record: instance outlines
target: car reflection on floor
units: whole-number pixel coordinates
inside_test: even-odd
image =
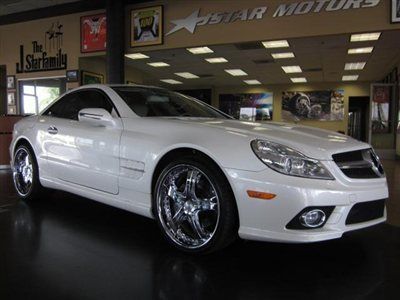
[[[0,298],[39,298],[44,294],[51,298],[61,295],[67,298],[104,299],[122,299],[126,298],[143,299],[207,299],[219,297],[225,299],[257,299],[306,297],[310,299],[361,299],[367,297],[371,299],[390,298],[399,293],[398,280],[400,273],[400,228],[389,224],[380,225],[369,229],[347,234],[343,239],[313,244],[277,244],[239,241],[225,250],[210,256],[194,257],[180,253],[168,246],[162,239],[155,222],[133,214],[63,192],[51,192],[39,201],[31,203],[17,200],[13,192],[10,172],[1,171],[0,176],[0,241],[0,253],[2,269],[0,273]]]

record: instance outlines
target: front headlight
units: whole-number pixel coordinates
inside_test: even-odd
[[[254,140],[250,143],[252,148],[257,157],[269,167],[276,171],[287,175],[311,178],[334,180],[334,178],[326,168],[317,160],[309,158],[297,151],[283,145],[268,141],[262,140]]]

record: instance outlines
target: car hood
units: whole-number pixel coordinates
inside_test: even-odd
[[[249,141],[255,139],[263,139],[282,144],[298,151],[311,158],[322,160],[332,160],[332,154],[368,148],[370,148],[370,145],[356,140],[348,136],[331,131],[289,123],[275,122],[250,122],[234,120],[230,120],[193,118],[172,118],[175,120],[183,123],[206,127],[214,130],[217,129],[231,135],[233,134],[238,135]]]

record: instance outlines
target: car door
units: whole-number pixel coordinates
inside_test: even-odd
[[[45,112],[43,119],[47,126],[43,146],[47,155],[47,164],[52,176],[65,182],[87,187],[112,194],[118,194],[119,154],[119,146],[122,129],[122,123],[112,102],[104,92],[96,89],[89,89],[74,92],[66,95]],[[116,125],[111,127],[97,126],[78,121],[78,112],[85,108],[102,108],[111,113],[115,120]]]

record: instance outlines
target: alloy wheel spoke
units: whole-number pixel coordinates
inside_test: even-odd
[[[195,234],[201,239],[206,238],[207,235],[202,226],[200,222],[199,215],[199,211],[197,211],[188,218],[189,223]]]
[[[172,218],[172,221],[176,224],[181,224],[185,219],[186,215],[185,215],[183,206],[179,208],[176,212]]]
[[[186,180],[184,194],[187,198],[189,197],[193,199],[193,200],[197,200],[196,193],[196,185],[198,181],[200,173],[196,170],[188,170]]]
[[[183,193],[179,192],[175,183],[172,183],[168,188],[167,195],[177,203],[180,205],[183,205],[184,200],[183,199],[185,198]]]

